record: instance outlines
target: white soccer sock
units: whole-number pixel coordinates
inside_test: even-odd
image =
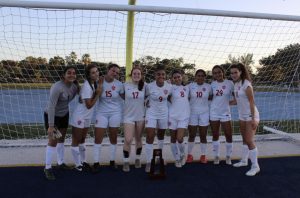
[[[207,149],[207,143],[200,143],[200,151],[201,155],[206,155]]]
[[[255,148],[249,151],[249,157],[251,161],[252,165],[252,167],[258,167],[258,158],[257,160],[258,152],[257,147],[255,147]]]
[[[141,155],[136,155],[136,159],[141,159]]]
[[[226,156],[227,156],[231,157],[232,155],[233,145],[232,141],[231,143],[227,142],[226,143]]]
[[[152,156],[153,154],[152,155],[153,151],[153,144],[147,144],[146,142],[145,149],[146,157],[146,161],[147,163],[151,163]]]
[[[85,150],[86,152],[86,148],[85,144],[79,144],[80,161],[82,162],[86,162],[86,153]]]
[[[213,146],[213,153],[215,157],[218,156],[220,156],[220,151],[219,150],[220,144],[219,140],[215,141],[212,142]]]
[[[94,163],[99,163],[100,161],[100,156],[101,152],[102,144],[94,144],[94,148],[93,146],[94,150],[94,154],[93,152],[94,156]]]
[[[74,147],[72,145],[71,150],[71,151],[76,168],[77,167],[81,165],[80,160],[80,153],[79,148],[78,146]]]
[[[58,165],[60,165],[64,163],[64,143],[57,143],[56,149],[57,147],[57,159]]]
[[[179,160],[178,149],[176,143],[171,143],[171,149],[173,156],[175,160]]]
[[[188,142],[188,154],[191,154],[195,143],[193,142]]]
[[[116,151],[116,147],[117,149],[116,144],[110,144],[110,161],[115,161]]]
[[[55,152],[55,147],[49,146],[47,146],[46,149],[46,154],[45,165],[46,163],[45,167],[46,169],[50,169],[51,167],[52,162],[52,158]]]
[[[178,147],[179,150],[181,155],[184,154],[185,154],[185,152],[184,143],[177,143]]]
[[[159,149],[163,149],[164,145],[164,139],[162,140],[158,140],[158,147]]]
[[[247,145],[243,144],[242,149],[242,157],[241,161],[246,162],[248,162],[249,154],[249,149]]]
[[[123,158],[124,162],[129,162],[129,158],[124,158],[126,157]]]

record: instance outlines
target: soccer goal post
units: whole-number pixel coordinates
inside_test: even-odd
[[[0,62],[0,146],[10,141],[18,142],[22,140],[35,139],[39,141],[46,139],[46,132],[43,126],[43,112],[49,96],[49,88],[52,83],[60,79],[59,73],[68,65],[76,65],[79,72],[78,78],[82,82],[85,66],[91,63],[98,65],[102,74],[106,73],[106,66],[111,62],[116,63],[122,66],[120,80],[125,81],[125,66],[132,64],[140,65],[143,69],[146,82],[154,80],[154,65],[158,63],[166,65],[168,75],[174,69],[184,70],[186,83],[193,81],[196,69],[204,69],[207,73],[207,83],[212,81],[211,70],[214,65],[221,65],[226,71],[226,77],[230,78],[228,69],[232,63],[241,62],[245,64],[251,73],[255,92],[255,101],[260,113],[261,121],[258,132],[260,134],[272,133],[278,131],[299,135],[300,127],[300,16],[199,9],[147,6],[49,2],[11,1],[0,1]],[[132,49],[132,61],[126,61],[126,37],[128,12],[134,12],[134,23]],[[239,135],[238,119],[236,107],[232,107],[234,133]],[[70,114],[74,106],[74,101],[70,106]]]

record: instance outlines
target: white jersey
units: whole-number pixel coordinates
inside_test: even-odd
[[[195,82],[188,84],[189,88],[190,106],[191,112],[192,114],[196,114],[209,113],[209,103],[208,99],[210,95],[212,95],[211,85],[204,83],[201,85],[199,85]]]
[[[119,95],[124,93],[123,84],[119,81],[115,79],[113,79],[115,80],[109,83],[104,80],[103,83],[103,90],[97,106],[97,113],[120,113],[122,112],[123,104],[123,99]]]
[[[171,97],[171,104],[169,110],[169,118],[171,118],[177,120],[185,120],[189,118],[190,114],[190,106],[188,98],[189,96],[189,87],[187,86],[179,85],[181,86],[173,85],[172,84]]]
[[[231,97],[234,90],[234,85],[232,81],[226,79],[222,82],[213,81],[211,84],[212,89],[213,97],[210,108],[210,115],[217,116],[224,116],[231,115],[229,102]]]
[[[73,112],[73,117],[75,117],[79,116],[83,119],[91,119],[93,115],[94,110],[96,105],[89,109],[86,106],[86,99],[91,99],[93,96],[95,89],[94,84],[91,84],[91,86],[87,80],[85,80],[84,83],[81,88],[80,93],[81,102],[77,102],[77,104]]]
[[[163,86],[159,87],[157,86],[155,81],[146,86],[146,96],[148,96],[149,102],[148,107],[146,110],[146,118],[155,119],[168,119],[168,103],[167,99],[171,92],[171,84],[170,84],[165,81]]]
[[[242,85],[242,81],[240,81],[234,84],[234,92],[237,103],[238,110],[239,116],[240,117],[247,117],[251,116],[251,112],[249,100],[246,94],[246,90],[248,87],[252,87],[251,83],[247,80],[245,79],[243,84]],[[255,108],[255,115],[258,112],[256,106]]]
[[[124,83],[125,98],[124,111],[124,120],[136,121],[140,121],[144,120],[145,114],[145,109],[144,105],[145,97],[145,88],[146,84],[144,84],[144,86],[142,90],[141,91],[138,89],[138,85],[136,85],[132,83],[126,83],[128,82]]]

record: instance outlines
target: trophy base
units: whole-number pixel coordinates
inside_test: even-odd
[[[151,166],[149,176],[150,179],[155,180],[162,180],[166,178],[165,170],[164,159],[162,157],[162,153],[161,149],[154,149],[153,155],[153,159],[151,161]],[[156,163],[156,158],[158,161],[158,163]]]

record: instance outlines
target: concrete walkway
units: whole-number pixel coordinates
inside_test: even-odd
[[[4,146],[3,141],[0,148],[0,166],[13,166],[44,165],[46,140],[39,140],[38,144],[29,146]],[[283,138],[280,139],[272,136],[271,140],[268,136],[257,136],[257,145],[260,157],[268,157],[291,156],[300,156],[300,142]],[[104,139],[100,160],[102,164],[107,164],[109,161],[109,143],[108,139]],[[169,137],[166,137],[163,152],[163,157],[167,163],[173,163],[174,161],[170,148],[169,141]],[[234,136],[233,159],[239,159],[242,144],[240,136]],[[87,159],[89,163],[93,163],[93,139],[87,139]],[[65,162],[68,164],[73,164],[70,148],[70,140],[67,139],[65,149]],[[123,159],[122,154],[123,146],[121,137],[117,147],[116,162],[121,165]],[[194,159],[199,161],[200,151],[199,137],[197,137],[193,151]],[[212,158],[212,152],[211,137],[208,137],[208,152],[207,156],[210,161]],[[225,155],[225,150],[224,137],[221,137],[221,145],[220,149],[221,153],[221,159],[224,159]],[[134,146],[133,144],[130,160],[133,164],[135,157]],[[143,149],[142,156],[142,162],[145,163],[145,154]],[[184,140],[185,144],[187,149],[187,139]],[[153,148],[157,148],[156,144]],[[53,163],[57,163],[55,159]]]

